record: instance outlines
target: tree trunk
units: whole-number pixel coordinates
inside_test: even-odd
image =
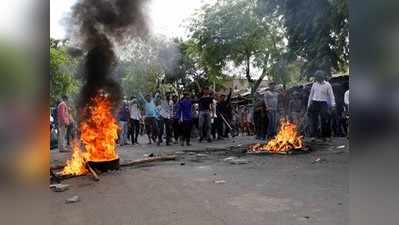
[[[258,88],[263,80],[266,76],[267,74],[267,70],[266,68],[267,62],[269,55],[267,55],[264,60],[265,60],[264,66],[262,70],[262,74],[261,75],[255,83],[251,78],[251,83],[248,79],[250,86],[251,84],[251,94],[252,102],[255,103],[255,94]],[[247,72],[249,72],[249,69],[247,68]],[[248,66],[248,60],[247,62],[247,66]]]
[[[254,85],[254,82],[250,75],[250,54],[247,54],[246,57],[246,77],[251,91],[250,98],[251,96],[251,101],[254,105],[255,99],[255,95],[256,89]]]

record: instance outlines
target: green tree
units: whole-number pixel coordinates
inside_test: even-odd
[[[302,75],[311,76],[318,69],[323,69],[327,71],[334,69],[337,71],[344,71],[348,68],[349,60],[349,30],[348,9],[346,0],[259,0],[259,11],[261,15],[275,14],[277,13],[283,16],[285,26],[287,30],[287,35],[289,43],[289,49],[291,54],[291,58],[295,58],[299,57],[304,60],[302,71]]]
[[[77,65],[77,61],[70,57],[66,52],[66,47],[60,45],[61,41],[53,40],[52,38],[50,49],[50,105],[54,105],[60,100],[63,95],[66,95],[70,97],[75,97],[79,89],[79,83],[74,74],[76,73]]]
[[[127,45],[121,47],[119,53],[123,69],[121,82],[125,96],[133,96],[142,93],[153,93],[162,87],[166,91],[171,91],[176,89],[176,80],[178,79],[176,76],[176,61],[178,57],[178,49],[176,41],[170,40],[163,37],[150,37],[144,40],[140,39],[136,39]]]
[[[219,1],[214,5],[207,5],[197,14],[190,27],[192,32],[191,39],[195,43],[200,54],[200,60],[206,64],[206,72],[210,76],[217,74],[221,74],[228,63],[233,62],[235,66],[244,68],[246,78],[250,84],[251,88],[251,93],[254,94],[262,81],[266,76],[270,76],[280,59],[286,51],[286,45],[284,39],[285,30],[283,28],[281,19],[275,15],[261,15],[257,14],[257,0],[226,0],[224,1]],[[251,68],[256,68],[261,71],[259,75]]]

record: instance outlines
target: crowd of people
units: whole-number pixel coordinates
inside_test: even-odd
[[[188,92],[184,92],[180,99],[177,95],[170,93],[163,94],[158,92],[153,95],[148,94],[144,96],[140,95],[132,97],[128,100],[123,101],[118,113],[118,118],[120,130],[118,141],[119,145],[132,144],[137,144],[139,135],[145,133],[149,144],[155,143],[160,146],[164,141],[167,146],[173,144],[191,145],[191,139],[198,136],[200,142],[204,141],[221,140],[231,135],[235,135],[233,128],[233,111],[231,101],[232,90],[227,94],[215,94],[206,87],[201,90],[200,96],[193,96]]]
[[[117,119],[119,124],[118,145],[139,144],[138,136],[146,135],[148,144],[166,145],[177,144],[190,146],[192,139],[198,138],[199,142],[205,141],[210,142],[238,135],[255,135],[256,139],[266,141],[276,136],[280,119],[287,118],[299,126],[301,134],[315,138],[319,138],[328,141],[332,135],[337,136],[347,136],[348,132],[349,110],[349,88],[345,91],[341,88],[335,86],[326,81],[327,73],[318,70],[314,75],[315,80],[308,93],[295,91],[288,94],[285,87],[278,89],[276,83],[270,82],[267,91],[263,94],[257,93],[253,104],[237,105],[232,105],[232,89],[227,93],[215,93],[205,86],[199,95],[192,96],[189,92],[184,92],[180,97],[171,93],[156,92],[154,95],[150,94],[134,96],[124,100],[117,113]],[[65,151],[74,134],[74,122],[67,97],[65,95],[58,105],[56,116],[51,117],[57,120],[58,130],[58,145],[59,151]]]
[[[294,89],[292,89],[288,92],[285,87],[277,88],[275,82],[270,82],[268,89],[264,94],[257,93],[254,102],[253,107],[246,105],[242,106],[240,110],[240,129],[241,133],[249,135],[254,134],[257,139],[266,141],[275,136],[278,129],[280,119],[286,118],[290,121],[296,124],[300,132],[305,136],[312,137],[312,140],[319,138],[328,142],[332,136],[342,137],[348,136],[349,114],[349,86],[345,83],[341,84],[337,83],[331,84],[325,79],[329,76],[325,71],[317,71],[314,75],[315,80],[309,88],[307,85]]]

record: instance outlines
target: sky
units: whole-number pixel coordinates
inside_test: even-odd
[[[151,0],[149,7],[150,26],[153,33],[164,35],[171,38],[176,37],[180,37],[185,38],[188,33],[184,26],[188,18],[198,9],[203,5],[207,3],[212,3],[216,0]],[[63,21],[70,10],[71,7],[77,0],[50,0],[50,37],[57,39],[62,39],[66,37],[65,28]]]

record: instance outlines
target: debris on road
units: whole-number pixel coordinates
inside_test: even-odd
[[[224,157],[223,161],[234,165],[244,164],[248,164],[249,162],[248,160],[240,158],[233,156],[225,158]]]
[[[75,203],[80,201],[80,197],[76,195],[70,198],[66,199],[66,204],[68,204]]]
[[[70,185],[66,184],[58,183],[60,184],[53,184],[48,187],[55,192],[63,192],[69,189]]]
[[[181,162],[180,165],[183,166],[185,165],[185,162]]]
[[[318,158],[316,159],[311,163],[313,164],[318,163],[327,162],[327,159],[322,158]]]
[[[196,154],[195,157],[195,161],[199,161],[198,162],[202,160],[205,160],[208,156],[205,154]]]
[[[230,164],[237,165],[244,164],[248,164],[249,162],[248,160],[244,159],[236,158],[238,159],[234,159],[230,161]]]
[[[336,149],[341,149],[345,148],[345,145],[341,145],[336,147],[338,148]]]
[[[215,180],[214,183],[217,184],[223,184],[227,182],[224,180]]]
[[[228,157],[222,160],[225,162],[229,162],[233,160],[238,159],[237,157],[231,156],[232,157]]]
[[[154,157],[154,154],[152,153],[148,154],[144,154],[144,157],[147,158]]]

